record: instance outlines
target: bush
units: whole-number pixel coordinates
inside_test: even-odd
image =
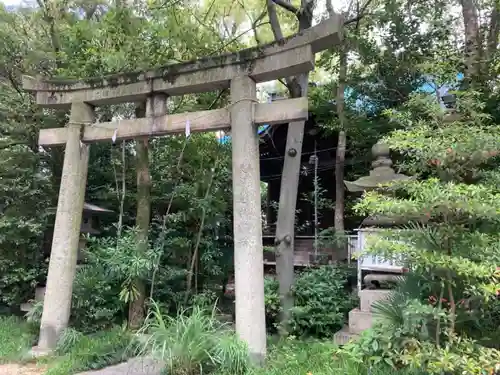
[[[86,253],[86,264],[79,269],[74,284],[74,294],[72,308],[72,325],[85,332],[93,332],[107,328],[120,322],[124,317],[124,313],[127,303],[137,298],[137,291],[132,280],[139,279],[144,280],[148,278],[153,266],[153,261],[157,255],[150,247],[145,253],[137,253],[136,249],[137,243],[135,229],[127,229],[118,239],[111,237],[91,238]]]
[[[248,367],[248,359],[247,348],[227,326],[216,319],[214,312],[210,313],[196,306],[190,311],[180,311],[176,317],[163,316],[157,305],[153,302],[153,308],[147,319],[147,323],[142,329],[140,333],[146,335],[147,339],[139,346],[138,355],[151,355],[155,358],[165,363],[167,372],[173,375],[177,374],[188,375],[207,373],[218,371],[223,374],[239,375],[245,373]]]
[[[121,289],[118,281],[114,278],[99,264],[89,263],[80,268],[77,273],[73,286],[73,292],[71,316],[71,325],[81,331],[89,333],[108,328],[114,324],[118,324],[125,308],[125,303],[119,299],[119,294]]]
[[[478,340],[482,344],[489,347],[500,349],[500,298],[493,298],[481,304],[479,315],[476,321],[477,322],[475,326],[471,328],[470,335]]]
[[[348,311],[356,306],[357,302],[353,297],[348,287],[348,278],[351,270],[335,266],[320,266],[322,267],[308,269],[297,276],[293,289],[296,304],[292,310],[292,317],[290,322],[291,334],[298,336],[330,337],[345,324]],[[279,310],[278,282],[274,280],[266,280],[265,285],[266,321],[272,323],[277,321]]]
[[[348,279],[349,271],[340,267],[330,266],[322,266],[303,273],[297,278],[293,290],[295,298],[295,306],[292,310],[292,318],[291,327],[295,334],[300,336],[309,335],[316,337],[326,337],[332,335],[344,325],[348,311],[355,307],[357,301],[353,299],[351,293],[348,289]]]
[[[87,333],[92,333],[104,329],[108,329],[114,325],[119,324],[122,320],[125,303],[119,299],[120,285],[104,271],[103,267],[93,264],[86,264],[78,270],[73,285],[72,307],[71,310],[70,325],[82,332]],[[37,301],[26,315],[27,320],[34,325],[39,326],[43,310],[43,301]]]
[[[279,289],[279,284],[276,279],[272,277],[266,276],[264,280],[265,301],[266,319],[266,327],[271,330],[275,331],[276,324],[278,323],[279,315],[281,310],[280,306]]]
[[[280,375],[297,374],[330,375],[334,374],[345,375],[417,375],[424,374],[419,372],[401,371],[392,370],[388,366],[383,364],[369,368],[362,363],[355,361],[344,355],[340,356],[335,355],[337,349],[332,341],[327,341],[307,340],[301,341],[294,339],[285,339],[280,341],[275,345],[271,345],[269,351],[267,365],[263,368],[250,370],[250,375]]]
[[[91,335],[85,335],[73,329],[67,329],[59,340],[56,353],[60,355],[50,364],[50,368],[45,375],[66,375],[88,370],[94,370],[122,362],[130,357],[132,353],[130,344],[132,337],[120,328],[116,328]]]
[[[436,330],[436,321],[446,319],[446,313],[442,309],[423,304],[417,300],[409,300],[404,303],[396,315],[392,316],[395,309],[389,309],[389,303],[385,303],[385,310],[382,303],[375,312],[388,314],[383,319],[378,321],[373,328],[362,333],[360,339],[344,346],[337,354],[347,356],[352,360],[360,364],[376,365],[386,364],[394,368],[423,368],[427,374],[482,374],[485,370],[489,374],[496,366],[500,357],[500,351],[484,347],[465,337],[449,336],[442,332]],[[441,343],[434,337],[439,332]],[[392,319],[397,315],[398,319]]]

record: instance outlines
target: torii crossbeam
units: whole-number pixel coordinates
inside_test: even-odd
[[[341,43],[343,22],[342,17],[337,15],[305,31],[278,42],[229,54],[202,58],[195,61],[171,65],[151,71],[119,74],[85,80],[47,80],[24,76],[23,89],[36,93],[37,105],[48,108],[71,108],[69,124],[63,128],[40,130],[39,144],[43,146],[65,145],[65,153],[39,340],[38,351],[49,351],[55,348],[58,338],[69,322],[73,279],[75,274],[78,240],[87,175],[89,144],[103,140],[161,136],[183,132],[188,119],[192,131],[211,131],[230,128],[232,136],[232,158],[234,225],[234,246],[236,309],[236,331],[247,344],[251,355],[258,363],[265,357],[266,349],[262,233],[261,223],[259,147],[256,127],[260,124],[272,124],[306,120],[308,113],[307,98],[290,99],[268,104],[256,103],[256,83],[304,73],[313,69],[315,53]],[[166,114],[166,101],[168,96],[210,91],[230,88],[231,102],[229,108],[170,115]],[[122,103],[127,102],[147,102],[146,118],[94,124],[95,106]]]

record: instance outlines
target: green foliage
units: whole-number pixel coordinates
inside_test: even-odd
[[[469,339],[457,337],[450,339],[446,346],[438,346],[422,337],[421,340],[415,337],[415,332],[408,331],[384,325],[380,325],[363,332],[359,340],[353,343],[349,343],[339,350],[339,355],[345,355],[352,360],[361,363],[377,365],[381,363],[385,363],[393,368],[421,368],[428,374],[442,374],[443,372],[453,374],[479,374],[493,370],[498,363],[500,351],[481,346]],[[426,314],[422,315],[416,312],[413,316],[414,327],[420,329],[419,323],[427,319]],[[410,309],[416,305],[409,305],[406,311],[410,316]]]
[[[488,315],[485,311],[495,304],[491,302],[500,286],[497,267],[500,262],[498,229],[500,208],[498,186],[490,185],[493,168],[498,168],[499,130],[484,110],[484,104],[478,101],[479,95],[472,91],[458,94],[456,112],[448,118],[430,97],[414,95],[402,108],[388,112],[391,119],[399,124],[400,129],[393,132],[385,140],[390,146],[405,156],[402,168],[415,176],[413,180],[394,184],[366,194],[356,208],[361,214],[387,216],[409,222],[403,228],[382,232],[369,245],[367,252],[391,259],[397,256],[426,279],[426,295],[421,285],[410,293],[398,291],[386,302],[378,303],[374,308],[381,319],[378,326],[363,335],[360,341],[343,349],[362,361],[385,362],[393,366],[423,366],[430,374],[440,374],[444,371],[454,374],[490,372],[497,365],[500,354],[498,350],[480,345],[470,337],[481,337],[486,325],[481,321],[495,322],[495,314]]]
[[[85,253],[86,261],[78,270],[74,284],[74,295],[72,301],[72,314],[71,319],[73,326],[84,332],[89,332],[108,327],[119,322],[126,304],[138,296],[131,281],[135,278],[146,280],[150,278],[158,253],[150,247],[145,253],[137,253],[136,248],[135,230],[126,230],[120,238],[105,237],[91,239]]]
[[[436,176],[422,180],[413,180],[395,184],[383,191],[368,192],[356,208],[366,215],[384,215],[414,221],[403,230],[387,232],[375,240],[368,251],[387,257],[401,256],[416,270],[432,274],[441,281],[449,302],[450,323],[449,329],[454,330],[457,312],[457,299],[453,292],[454,285],[461,283],[465,297],[482,296],[488,300],[500,287],[495,271],[500,261],[498,229],[499,228],[500,196],[496,187],[478,179],[481,170],[487,170],[497,162],[495,152],[500,146],[496,126],[485,124],[485,115],[479,111],[484,107],[475,100],[475,96],[463,94],[458,99],[459,117],[450,123],[430,104],[419,111],[415,110],[423,100],[419,97],[413,97],[405,108],[395,114],[393,118],[404,126],[402,130],[396,131],[386,139],[389,145],[408,155],[406,169]]]
[[[405,103],[401,109],[388,111],[385,113],[402,128],[395,131],[386,139],[391,148],[401,153],[405,157],[400,166],[410,174],[430,174],[438,177],[442,180],[469,183],[479,181],[481,169],[489,169],[493,164],[500,151],[500,141],[497,136],[500,129],[498,125],[491,123],[491,116],[484,112],[485,104],[479,101],[481,95],[477,92],[458,93],[457,108],[460,118],[455,121],[444,121],[446,117],[444,112],[434,98],[421,94],[412,95],[409,101]]]
[[[332,342],[310,341],[300,341],[288,338],[280,341],[270,347],[267,365],[262,369],[257,369],[250,373],[257,375],[291,374],[332,374],[337,367],[333,357],[335,347]]]
[[[43,312],[43,301],[35,301],[37,302],[33,302],[31,309],[25,314],[26,320],[31,324],[35,325],[39,325],[41,321],[41,317]]]
[[[119,238],[100,238],[92,241],[93,243],[87,254],[88,263],[106,273],[106,279],[119,281],[121,286],[119,297],[122,302],[127,303],[136,299],[138,291],[134,287],[133,280],[138,279],[145,281],[150,277],[154,266],[154,262],[158,257],[158,252],[146,244],[146,251],[142,252],[137,251],[138,242],[135,229],[125,231]]]
[[[73,328],[66,328],[58,341],[56,349],[59,354],[63,355],[69,353],[84,337],[83,333]]]
[[[31,47],[29,41],[36,34],[26,35],[24,16],[16,12],[8,12],[0,5],[0,40],[0,60],[2,68],[0,74],[0,253],[0,304],[16,309],[21,304],[32,298],[35,285],[43,278],[46,270],[42,245],[47,231],[47,225],[52,213],[50,209],[53,193],[46,155],[40,153],[37,144],[37,131],[41,126],[45,126],[51,121],[44,118],[42,110],[35,107],[31,97],[22,91],[18,76],[29,63],[23,59],[30,54]]]
[[[95,263],[89,262],[81,267],[77,272],[74,283],[71,320],[73,325],[78,329],[84,332],[91,332],[108,327],[116,323],[118,318],[125,307],[125,304],[119,297],[121,290],[121,285],[120,280],[112,277],[105,268],[102,263]]]
[[[47,177],[37,173],[42,164],[40,155],[32,148],[24,144],[35,129],[22,123],[25,119],[22,111],[30,110],[28,101],[21,99],[14,90],[10,90],[2,85],[0,91],[0,175],[0,304],[15,307],[31,298],[35,286],[47,269],[43,257],[42,246],[48,218],[48,194],[50,190]]]
[[[71,329],[66,331],[59,340],[57,349],[59,356],[48,360],[49,362],[49,370],[45,373],[48,375],[64,375],[73,374],[87,370],[94,370],[122,362],[132,355],[131,349],[131,336],[120,328],[113,328],[113,329],[90,335],[84,335]]]
[[[246,346],[239,340],[233,331],[215,318],[215,309],[210,312],[195,306],[191,311],[184,310],[179,312],[174,318],[162,314],[157,304],[153,303],[152,309],[147,319],[145,326],[141,329],[140,334],[145,334],[147,338],[139,347],[139,354],[144,355],[151,355],[157,359],[163,361],[169,374],[194,374],[209,373],[216,370],[223,374],[244,374],[248,367],[248,355]]]
[[[292,317],[291,328],[295,334],[302,336],[312,336],[319,337],[330,336],[343,326],[348,311],[354,307],[356,301],[351,296],[351,291],[348,289],[347,278],[349,274],[348,270],[332,266],[322,266],[300,274],[293,287],[293,292],[295,299],[295,305],[292,311]]]
[[[358,361],[351,360],[348,356],[336,354],[337,349],[331,341],[303,340],[298,340],[290,338],[279,341],[270,346],[267,363],[263,368],[253,369],[249,372],[249,375],[270,375],[293,374],[309,374],[328,375],[332,374],[353,375],[424,375],[421,371],[393,370],[388,365],[368,366]]]
[[[384,363],[397,368],[423,367],[429,374],[440,374],[442,369],[453,374],[472,373],[480,373],[478,369],[491,370],[496,365],[495,358],[499,354],[498,350],[487,348],[463,336],[454,335],[450,338],[444,329],[449,323],[449,314],[446,308],[447,302],[441,295],[433,299],[432,292],[435,287],[430,279],[410,273],[407,278],[400,281],[388,300],[378,302],[372,306],[376,324],[373,329],[362,333],[361,339],[342,348],[338,353],[350,356],[361,363],[379,364]],[[482,328],[484,313],[475,309],[470,301],[461,300],[457,313],[456,328],[461,334],[468,329],[469,333],[475,333],[479,338],[486,327]],[[474,326],[475,331],[470,330],[473,319],[480,326]],[[432,298],[422,298],[430,293]]]
[[[24,357],[33,344],[35,339],[35,335],[33,331],[32,326],[16,317],[8,317],[0,316],[0,363],[18,360]]]
[[[38,129],[62,126],[67,122],[67,111],[42,110],[34,105],[33,97],[21,91],[21,74],[86,78],[127,70],[134,71],[187,60],[228,50],[241,46],[238,27],[259,10],[231,4],[197,4],[187,7],[181,2],[165,2],[151,1],[125,7],[106,2],[66,2],[57,7],[42,0],[38,7],[11,11],[0,8],[1,36],[0,60],[3,68],[0,74],[1,85],[0,148],[0,206],[2,231],[0,237],[0,304],[16,306],[32,297],[35,284],[45,278],[46,268],[42,246],[43,238],[50,239],[50,223],[53,222],[64,152],[60,147],[39,149],[37,145]],[[161,222],[170,198],[175,195],[169,223],[168,243],[161,239],[163,261],[156,277],[163,300],[172,301],[173,311],[185,295],[185,258],[198,230],[201,207],[211,207],[200,249],[201,264],[207,267],[197,269],[195,277],[200,290],[219,284],[230,264],[229,249],[225,228],[230,226],[225,207],[230,205],[228,186],[230,171],[226,169],[229,149],[220,147],[213,135],[194,134],[190,139],[180,173],[175,166],[184,137],[170,137],[166,140],[151,140],[151,173],[153,177],[153,214],[156,223]],[[135,185],[133,143],[127,142],[125,160],[121,160],[120,152],[104,144],[93,146],[91,150],[86,199],[118,212],[121,177],[125,180],[124,224],[133,226],[135,213]],[[172,98],[173,112],[218,107],[217,92]],[[207,172],[220,155],[224,167],[217,170],[215,194],[207,202],[201,199]],[[113,115],[130,116],[130,106],[100,107],[97,112],[101,121],[110,121]],[[124,279],[121,298],[128,301],[136,297],[130,282]],[[107,311],[91,312],[104,321],[104,316],[114,316],[117,310],[111,302]],[[218,229],[221,241],[204,241]],[[98,279],[98,273],[87,271],[84,280]],[[103,220],[106,226],[117,217],[110,215]],[[226,18],[230,15],[235,24],[228,27]],[[90,304],[90,300],[79,303],[83,309]],[[121,176],[118,167],[123,167],[126,176]],[[172,225],[181,216],[183,221]],[[233,33],[220,32],[231,29]]]
[[[121,285],[118,280],[109,278],[102,268],[88,263],[78,270],[74,283],[74,288],[72,302],[72,315],[71,317],[72,325],[84,332],[93,332],[96,330],[102,329],[118,322],[117,319],[125,307],[124,302],[120,300],[119,295],[121,289]]]
[[[198,234],[201,229],[201,235],[198,247],[198,254],[193,282],[198,289],[192,288],[191,293],[212,291],[220,293],[220,286],[232,268],[231,205],[231,192],[226,187],[231,185],[230,150],[227,145],[221,145],[213,135],[203,134],[194,134],[187,140],[183,137],[172,137],[156,140],[153,145],[151,155],[157,160],[151,167],[151,172],[154,183],[153,188],[153,207],[157,207],[153,223],[152,237],[157,239],[153,242],[162,255],[155,262],[158,267],[153,286],[153,298],[158,301],[166,301],[170,303],[169,310],[174,314],[184,303],[186,293],[187,269],[198,240]],[[182,168],[178,170],[177,165],[182,154]],[[204,215],[203,227],[200,228],[202,215]],[[168,216],[164,216],[170,206]]]
[[[500,334],[500,298],[493,298],[480,305],[479,309],[478,318],[475,325],[472,326],[468,331],[469,335],[475,338],[480,344],[500,350],[500,342],[498,338]]]
[[[290,323],[291,333],[296,336],[330,337],[344,325],[348,311],[355,306],[357,301],[353,298],[347,284],[347,278],[350,274],[350,270],[332,266],[320,266],[320,267],[308,269],[297,275],[293,288],[293,294],[296,302],[292,310],[292,317]],[[268,322],[275,322],[279,311],[278,282],[273,280],[266,280],[265,287],[266,316]]]
[[[281,308],[279,293],[279,284],[277,279],[273,277],[266,276],[264,280],[264,296],[265,300],[266,320],[266,327],[270,330],[274,330],[279,321],[278,319],[280,314]]]

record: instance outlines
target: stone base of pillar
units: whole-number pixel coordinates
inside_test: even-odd
[[[33,346],[29,353],[30,357],[34,358],[38,358],[50,356],[52,353],[53,355],[54,350],[50,349],[41,348],[37,346]]]

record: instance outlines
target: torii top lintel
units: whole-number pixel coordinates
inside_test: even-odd
[[[229,87],[231,78],[243,74],[248,74],[257,82],[262,82],[298,74],[312,70],[314,66],[314,54],[338,44],[342,42],[343,19],[339,14],[313,27],[283,40],[258,47],[246,49],[233,53],[210,57],[204,57],[194,61],[171,65],[145,72],[124,73],[81,80],[53,79],[45,80],[23,75],[23,88],[28,91],[36,92],[37,104],[46,107],[58,108],[69,107],[72,102],[85,102],[95,105],[101,105],[140,101],[154,93],[165,93],[171,96],[210,91]]]

